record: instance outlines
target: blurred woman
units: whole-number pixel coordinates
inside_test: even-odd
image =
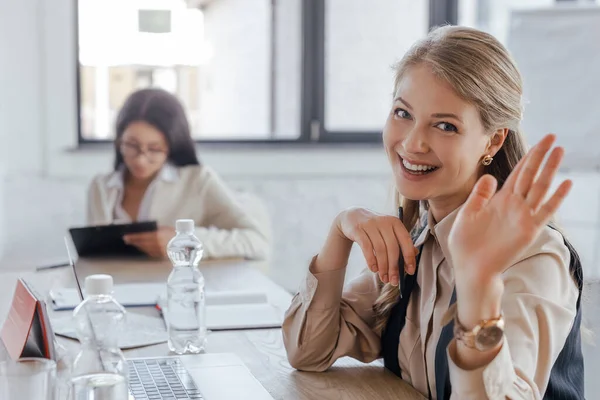
[[[153,88],[140,90],[130,95],[119,112],[116,123],[115,158],[113,173],[96,176],[89,187],[88,200],[88,224],[95,225],[123,222],[156,220],[159,226],[158,231],[126,235],[125,241],[153,257],[166,257],[166,244],[175,234],[174,226],[177,219],[190,218],[196,222],[196,234],[203,243],[205,258],[232,258],[265,259],[269,252],[269,224],[250,215],[231,191],[211,168],[199,162],[184,109],[175,96],[163,90]]]

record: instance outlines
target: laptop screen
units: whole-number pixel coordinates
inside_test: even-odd
[[[68,238],[64,237],[64,240],[67,253],[70,266],[72,270],[75,280],[80,300],[81,301],[85,300],[84,299],[84,298],[82,290],[78,276],[76,271],[75,264],[70,251],[67,239]]]

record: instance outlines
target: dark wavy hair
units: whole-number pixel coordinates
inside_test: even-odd
[[[136,91],[127,98],[117,117],[116,123],[115,158],[114,166],[115,170],[119,169],[124,162],[122,155],[118,148],[118,144],[124,132],[131,123],[139,121],[145,122],[153,126],[164,135],[169,147],[168,161],[176,166],[196,165],[200,164],[195,151],[195,145],[191,136],[189,124],[183,106],[175,96],[165,90],[154,88],[148,88]]]

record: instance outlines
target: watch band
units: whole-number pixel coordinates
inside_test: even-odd
[[[487,351],[496,347],[503,340],[505,322],[502,314],[498,317],[490,319],[481,320],[474,328],[470,329],[465,328],[460,322],[457,317],[457,313],[456,304],[453,303],[444,319],[447,320],[454,319],[453,333],[456,339],[461,342],[467,347],[481,351]]]

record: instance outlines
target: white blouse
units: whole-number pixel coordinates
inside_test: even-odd
[[[214,170],[206,166],[195,165],[182,167],[165,165],[145,193],[137,217],[141,221],[156,220],[159,226],[174,226],[177,219],[193,219],[196,225],[196,236],[204,243],[204,257],[209,258],[232,258],[267,259],[270,252],[271,233],[268,212],[261,207],[251,207],[253,202],[251,198],[231,191]],[[89,225],[100,225],[133,220],[122,207],[124,188],[124,171],[115,171],[108,174],[96,176],[90,185],[88,192],[88,207],[87,220]],[[260,202],[256,201],[254,205],[259,206]]]
[[[150,209],[156,188],[156,182],[159,180],[166,182],[177,182],[179,178],[176,167],[167,162],[162,168],[146,190],[141,201],[136,221],[146,221],[151,220],[150,213]],[[117,190],[117,200],[114,206],[113,215],[114,223],[125,223],[132,222],[133,219],[122,206],[125,186],[125,173],[126,169],[123,165],[116,173],[112,174],[107,182],[107,187]]]

